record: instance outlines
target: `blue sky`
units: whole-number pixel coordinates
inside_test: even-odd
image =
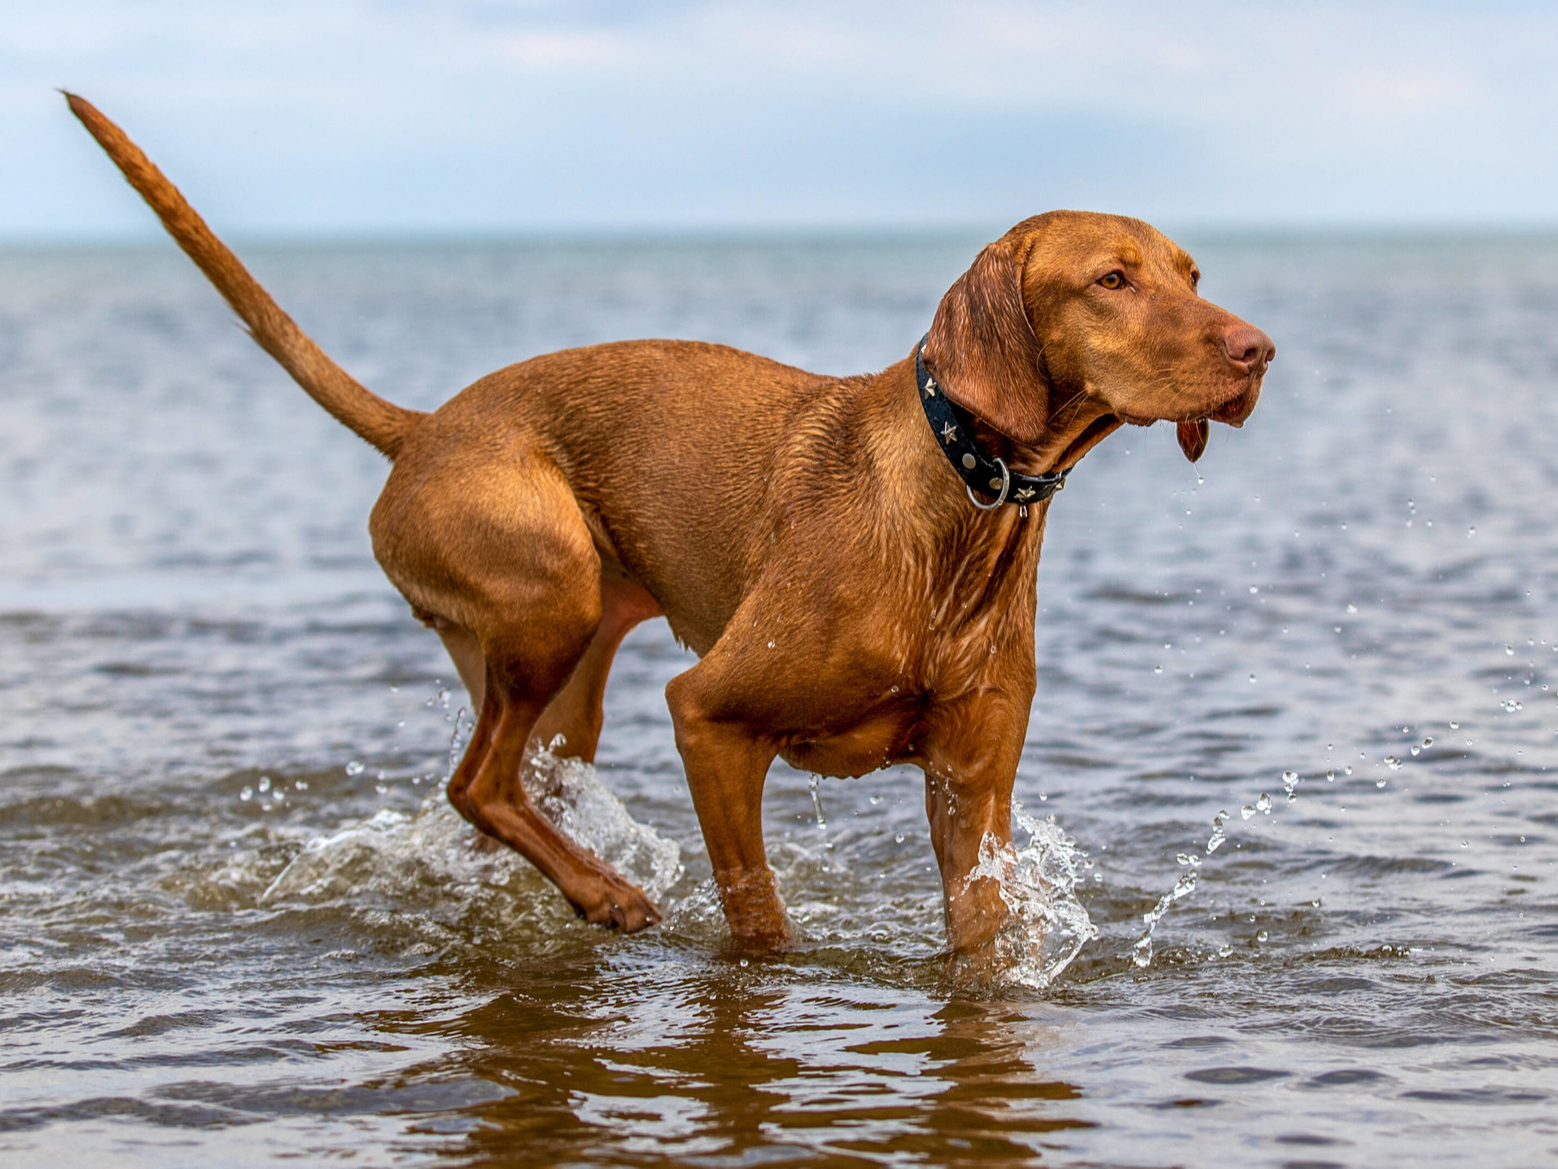
[[[5,1],[0,14],[0,240],[147,237],[155,229],[68,115],[53,86],[73,87],[120,121],[224,233],[311,236],[673,229],[1004,226],[1034,211],[1061,206],[1134,213],[1171,229],[1229,226],[1558,226],[1558,5],[1510,3],[1175,3],[855,2],[412,0]]]

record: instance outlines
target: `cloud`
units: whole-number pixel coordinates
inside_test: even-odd
[[[0,45],[0,145],[15,177],[0,185],[0,235],[112,233],[144,222],[65,115],[50,86],[69,83],[100,102],[239,231],[502,231],[574,226],[1000,222],[1061,201],[1193,222],[1473,221],[1554,220],[1558,98],[1558,9],[1521,3],[1266,4],[1195,0],[1172,6],[1114,2],[742,2],[274,0],[262,6],[225,0],[63,0],[10,14]]]

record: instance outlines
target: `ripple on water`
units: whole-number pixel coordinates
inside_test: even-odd
[[[664,706],[664,685],[692,662],[657,621],[628,636],[610,680],[600,776],[560,763],[535,791],[552,815],[661,894],[665,926],[627,940],[583,926],[530,866],[476,838],[425,784],[447,768],[449,661],[376,572],[363,526],[384,463],[280,380],[174,251],[0,255],[0,430],[0,693],[0,971],[8,1061],[0,1071],[0,1159],[175,1162],[314,1161],[613,1164],[816,1162],[1167,1164],[1230,1151],[1253,1164],[1545,1163],[1553,1159],[1554,1031],[1558,632],[1551,517],[1558,253],[1551,241],[1388,243],[1358,239],[1198,247],[1218,302],[1247,308],[1283,349],[1249,427],[1218,432],[1194,475],[1163,431],[1123,431],[1091,453],[1052,512],[1038,584],[1038,689],[1016,789],[1059,822],[981,858],[1012,908],[999,978],[949,968],[920,775],[901,768],[835,786],[774,767],[764,805],[769,851],[801,939],[795,952],[746,964],[730,950]],[[516,355],[628,335],[707,336],[813,368],[866,369],[895,361],[978,243],[808,247],[781,244],[373,249],[262,253],[283,302],[390,398],[423,408]],[[1197,883],[1157,921],[1150,966],[1132,960],[1148,912],[1192,869]]]

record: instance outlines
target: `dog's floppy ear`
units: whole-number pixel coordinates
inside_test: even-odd
[[[1018,443],[1035,446],[1044,435],[1048,417],[1049,378],[1044,366],[1040,344],[1024,307],[1019,269],[1010,244],[1004,241],[988,245],[944,296],[933,319],[925,350],[925,362],[951,399]]]

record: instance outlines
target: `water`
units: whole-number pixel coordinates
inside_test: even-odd
[[[1208,294],[1267,329],[1280,349],[1259,410],[1241,433],[1217,428],[1197,470],[1182,461],[1170,429],[1120,432],[1087,458],[1054,505],[1040,578],[1039,691],[1018,782],[1020,852],[981,861],[1004,874],[1020,928],[1005,936],[1008,977],[978,981],[940,957],[940,907],[918,775],[898,768],[844,784],[775,768],[766,806],[768,840],[803,946],[770,962],[729,954],[664,706],[663,684],[690,663],[658,622],[633,632],[612,677],[599,771],[551,766],[542,798],[663,894],[664,926],[628,939],[584,927],[522,860],[478,848],[435,792],[469,723],[451,666],[375,570],[363,526],[385,467],[284,379],[172,250],[0,254],[0,1155],[17,1166],[81,1159],[164,1166],[346,1160],[364,1164],[743,1164],[1540,1165],[1558,1158],[1558,724],[1558,241],[1341,239],[1194,242]],[[977,239],[250,250],[257,273],[331,352],[380,393],[425,408],[498,364],[564,345],[646,334],[711,338],[836,373],[879,367],[905,354]]]

